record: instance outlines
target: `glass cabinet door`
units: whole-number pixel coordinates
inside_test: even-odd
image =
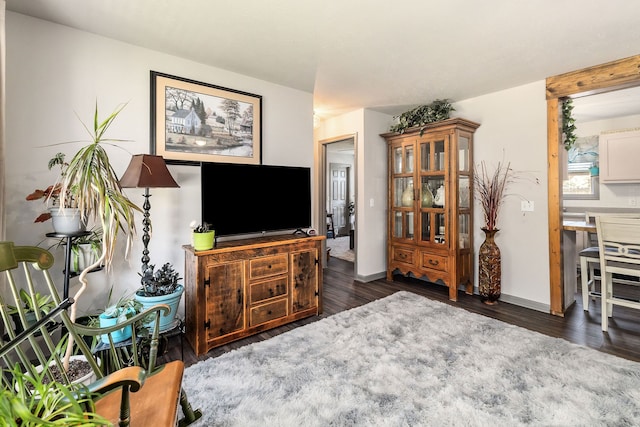
[[[457,229],[459,249],[469,249],[471,240],[470,238],[471,210],[473,201],[472,186],[472,175],[470,153],[470,138],[460,133],[457,140],[458,162],[458,213],[457,211],[458,222]]]
[[[415,165],[414,152],[415,148],[413,144],[404,144],[392,147],[391,151],[392,161],[391,206],[389,207],[393,210],[391,227],[393,239],[414,239],[415,215],[414,210],[415,206],[416,192],[414,184],[414,171]]]
[[[447,144],[446,137],[419,141],[419,163],[418,167],[419,183],[418,195],[420,212],[418,224],[420,231],[418,238],[421,243],[441,245],[446,243],[446,233],[447,221],[445,212],[446,176],[448,167]]]

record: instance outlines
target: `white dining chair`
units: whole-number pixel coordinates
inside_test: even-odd
[[[597,233],[587,233],[587,242],[586,247],[579,252],[580,270],[581,288],[583,307],[583,311],[589,311],[589,299],[594,300],[600,297],[601,293],[596,286],[601,279],[601,275],[596,275],[596,270],[599,270],[600,256],[597,237]],[[595,218],[600,215],[616,216],[626,218],[640,218],[640,213],[604,213],[592,212],[586,211],[585,218],[586,223],[595,225]],[[627,283],[626,280],[615,277],[613,279],[614,283]]]
[[[601,325],[604,332],[608,331],[608,320],[613,314],[613,306],[618,305],[640,310],[640,301],[620,297],[613,295],[613,274],[623,275],[640,279],[640,218],[631,218],[612,215],[597,215],[596,220],[596,226],[600,259],[601,283],[601,304],[602,318]],[[634,283],[640,286],[640,281]]]

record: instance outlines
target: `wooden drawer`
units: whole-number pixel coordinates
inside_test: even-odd
[[[265,322],[287,316],[288,312],[287,308],[288,306],[288,300],[285,298],[279,300],[257,306],[250,309],[250,326],[254,326]]]
[[[252,259],[249,262],[249,268],[250,280],[282,274],[288,272],[288,254],[284,253],[282,254]]]
[[[444,271],[448,271],[448,259],[447,257],[425,252],[421,252],[421,260],[420,267],[430,269]]]
[[[287,276],[271,279],[263,282],[252,284],[250,287],[250,305],[264,300],[288,294],[287,293],[287,285],[288,281]]]
[[[415,251],[411,249],[404,248],[398,247],[392,247],[392,257],[393,261],[395,261],[413,265],[415,261]]]

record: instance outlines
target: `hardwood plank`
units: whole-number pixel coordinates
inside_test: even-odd
[[[322,315],[303,319],[216,348],[197,358],[186,340],[182,339],[185,366],[188,366],[200,360],[215,357],[248,344],[271,338],[279,334],[343,311],[360,306],[398,291],[407,291],[416,293],[432,299],[551,336],[564,339],[584,346],[632,360],[640,361],[640,311],[623,307],[614,307],[614,317],[610,319],[609,333],[602,333],[600,325],[600,299],[590,303],[590,312],[583,312],[579,278],[576,303],[569,307],[562,317],[502,302],[494,306],[489,306],[482,303],[478,295],[469,295],[462,291],[458,291],[458,302],[449,301],[448,287],[396,275],[392,281],[382,279],[364,283],[353,280],[353,264],[333,257],[324,271],[324,311]],[[181,358],[180,337],[172,337],[169,350],[159,359],[164,362]],[[640,300],[640,287],[630,286],[624,290],[625,295],[636,295]]]

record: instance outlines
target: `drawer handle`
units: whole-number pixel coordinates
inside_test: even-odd
[[[272,297],[274,294],[274,292],[272,288],[269,288],[269,293]]]
[[[439,263],[438,261],[430,259],[429,262],[429,264],[433,266],[437,266]]]
[[[403,253],[400,253],[398,254],[400,258],[407,258],[407,254]]]
[[[273,314],[272,313],[272,311],[270,310],[266,313],[269,315]]]
[[[237,291],[237,302],[238,304],[242,304],[242,296],[241,291],[239,288]]]
[[[271,269],[272,267],[272,265],[268,265],[268,269]]]

